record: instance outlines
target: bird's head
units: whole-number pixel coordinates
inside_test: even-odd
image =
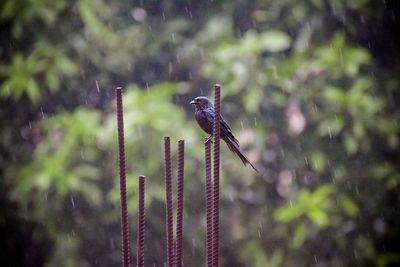
[[[212,104],[210,100],[206,97],[204,96],[200,96],[195,98],[189,103],[195,106],[196,110],[201,110],[206,108],[212,106]]]

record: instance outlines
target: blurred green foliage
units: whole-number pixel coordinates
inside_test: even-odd
[[[400,262],[400,252],[397,245],[400,233],[399,109],[399,42],[393,37],[398,24],[393,18],[397,13],[393,1],[278,1],[169,1],[109,2],[103,0],[47,1],[4,0],[0,4],[0,130],[0,233],[2,237],[0,261],[12,266],[111,266],[120,264],[119,197],[113,87],[124,86],[124,121],[126,144],[130,222],[133,242],[136,210],[137,175],[146,174],[146,265],[162,266],[165,261],[164,198],[162,137],[171,136],[174,156],[179,138],[186,140],[185,220],[184,265],[201,266],[205,265],[205,244],[203,140],[206,136],[196,125],[189,102],[196,95],[211,95],[212,83],[222,83],[223,114],[230,123],[245,152],[261,172],[259,176],[246,167],[222,145],[221,224],[221,266],[397,266]]]

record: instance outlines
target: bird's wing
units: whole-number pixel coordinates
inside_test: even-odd
[[[237,139],[234,136],[232,132],[230,127],[221,115],[220,117],[221,131],[221,138],[226,137],[228,138],[238,145],[239,145],[239,143]],[[208,108],[210,109],[206,109],[206,113],[205,111],[208,120],[209,120],[212,125],[215,114],[214,109]]]
[[[239,146],[239,142],[238,141],[234,136],[231,130],[231,129],[222,116],[220,118],[221,125],[221,129],[222,133],[237,145]]]

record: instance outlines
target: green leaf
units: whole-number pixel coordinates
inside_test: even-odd
[[[36,82],[32,77],[31,79],[29,79],[26,85],[26,92],[28,96],[31,100],[32,102],[36,103],[39,99],[40,93],[39,95],[39,90],[38,86]]]
[[[259,38],[261,48],[270,52],[280,52],[286,50],[290,47],[291,43],[291,38],[285,33],[280,31],[276,31],[270,30],[272,31],[267,31],[261,34]]]
[[[4,2],[1,7],[0,14],[0,19],[4,20],[9,19],[15,16],[17,13],[20,2],[15,0],[4,0]]]
[[[307,213],[307,214],[311,221],[315,224],[320,227],[324,227],[328,226],[329,222],[329,220],[327,215],[322,209],[316,208],[314,208]]]
[[[274,215],[275,220],[282,222],[289,222],[302,215],[302,211],[300,211],[297,207],[293,207],[286,205],[280,208],[275,211],[273,217]]]
[[[353,136],[349,134],[345,134],[344,139],[345,143],[345,147],[348,154],[351,155],[355,154],[358,150],[359,146],[356,140]]]
[[[323,154],[319,152],[316,152],[311,155],[311,157],[312,165],[313,169],[317,171],[318,172],[322,172],[324,169],[326,164],[326,160],[324,155]]]
[[[100,34],[103,27],[103,25],[99,19],[97,17],[93,9],[89,3],[88,1],[84,0],[80,1],[79,2],[79,9],[80,15],[85,25],[89,32],[93,33],[95,35]]]
[[[333,86],[327,86],[324,92],[324,95],[327,100],[336,104],[341,105],[343,106],[347,104],[348,100],[347,99],[347,95],[341,90],[340,89]]]
[[[359,211],[359,209],[357,205],[354,201],[349,198],[345,196],[341,196],[340,199],[340,204],[342,208],[347,215],[351,217],[354,217],[358,215]]]
[[[330,199],[329,199],[331,195],[334,191],[334,187],[333,186],[329,184],[319,186],[312,194],[311,197],[312,205],[315,207],[322,207],[324,208],[329,206]]]
[[[292,243],[294,248],[296,249],[301,247],[306,239],[307,235],[307,233],[306,228],[304,223],[300,223],[296,228],[295,233],[294,231],[293,241]]]
[[[252,113],[256,112],[258,110],[260,102],[262,101],[262,91],[258,88],[250,88],[245,95],[245,102],[244,100],[246,110]]]

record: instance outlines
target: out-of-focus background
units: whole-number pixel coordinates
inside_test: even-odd
[[[205,243],[203,133],[195,122],[190,100],[197,95],[212,96],[212,85],[222,83],[222,111],[249,158],[261,172],[260,176],[246,166],[221,143],[221,266],[400,266],[400,197],[399,130],[400,42],[395,33],[399,26],[399,15],[396,1],[359,0],[202,1],[186,0],[149,1],[61,0],[1,0],[0,7],[0,261],[5,266],[118,266],[121,262],[114,92],[116,86],[124,86],[125,127],[132,257],[134,261],[137,175],[147,175],[146,202],[146,266],[163,266],[165,258],[164,198],[162,136],[171,136],[175,160],[178,139],[186,139],[185,221],[184,260],[186,266],[205,266]]]

